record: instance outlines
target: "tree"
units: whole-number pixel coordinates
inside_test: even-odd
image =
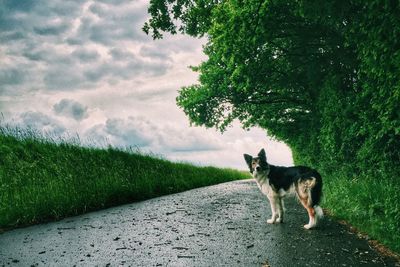
[[[229,1],[152,1],[149,10],[152,17],[144,28],[146,32],[152,31],[154,39],[162,37],[160,30],[174,33],[178,31],[195,36],[207,34],[208,42],[203,51],[209,59],[193,70],[200,72],[200,84],[182,88],[176,102],[188,116],[192,123],[209,127],[216,127],[223,131],[235,119],[239,119],[245,128],[256,125],[269,130],[271,134],[290,143],[296,135],[295,129],[307,131],[319,121],[313,119],[318,111],[317,101],[322,83],[327,74],[342,64],[337,57],[350,58],[342,46],[343,38],[337,30],[327,25],[316,23],[302,15],[300,4],[292,1],[233,0]],[[174,24],[173,20],[180,20],[179,28]]]

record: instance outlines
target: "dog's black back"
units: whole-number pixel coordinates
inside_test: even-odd
[[[312,202],[312,206],[318,205],[321,199],[322,185],[322,179],[320,174],[315,170],[311,168],[305,166],[285,167],[279,166],[269,165],[269,171],[268,176],[270,185],[274,190],[278,191],[282,189],[286,191],[293,185],[297,185],[301,181],[308,179],[315,176],[316,182],[315,187],[311,190]]]

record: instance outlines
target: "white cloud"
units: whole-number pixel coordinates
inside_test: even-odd
[[[145,147],[150,145],[154,140],[152,137],[151,133],[157,129],[153,125],[146,120],[141,118],[130,117],[127,121],[120,119],[107,119],[106,123],[104,127],[106,133],[118,139],[120,146],[129,146],[131,145],[139,147]]]
[[[189,153],[191,152],[220,150],[222,147],[218,139],[212,136],[204,134],[191,128],[184,128],[175,124],[159,124],[151,121],[144,117],[135,117],[131,116],[126,119],[115,118],[109,119],[103,124],[98,124],[89,129],[84,136],[91,140],[95,137],[104,140],[110,140],[112,144],[123,147],[135,146],[147,151],[170,154],[168,153],[181,152]]]
[[[66,133],[66,129],[61,122],[44,113],[36,111],[27,111],[20,114],[11,121],[6,121],[7,124],[20,127],[23,126],[48,135],[55,136],[61,136]]]

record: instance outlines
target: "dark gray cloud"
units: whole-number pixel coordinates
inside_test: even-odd
[[[145,74],[151,76],[159,76],[164,75],[171,66],[169,63],[165,62],[150,61],[136,60],[137,61],[132,61],[127,64],[124,72],[122,68],[120,71],[121,77],[132,78],[133,76],[131,75],[140,74]],[[117,73],[114,74],[117,75]]]
[[[90,68],[90,69],[84,71],[84,76],[88,81],[93,82],[98,82],[102,79],[107,77],[109,75],[111,68],[107,65],[101,65],[99,66],[94,68]]]
[[[104,5],[100,4],[102,3],[96,2],[98,3],[92,3],[94,4],[90,5],[89,9],[91,12],[99,17],[103,17],[107,16],[108,10],[108,6]]]
[[[0,35],[0,43],[6,44],[7,43],[11,43],[15,44],[16,41],[19,41],[24,39],[25,37],[24,33],[19,31],[5,31],[1,34]],[[1,23],[1,18],[0,20],[0,25]],[[0,28],[1,30],[1,25]]]
[[[35,33],[39,35],[55,35],[59,33],[62,33],[69,28],[74,18],[82,12],[82,8],[85,1],[80,1],[72,0],[68,1],[58,0],[46,1],[46,3],[37,1],[27,0],[21,1],[7,0],[3,0],[0,6],[0,28],[5,32]]]
[[[67,91],[71,91],[79,89],[85,84],[86,80],[84,76],[83,76],[79,67],[75,68],[72,64],[71,66],[57,66],[48,70],[44,75],[43,80],[45,86],[47,90],[62,91],[62,90]]]
[[[98,2],[99,2],[112,5],[120,5],[125,3],[129,3],[131,1],[129,0],[98,0]]]
[[[135,55],[127,50],[123,48],[113,48],[109,50],[109,54],[112,56],[113,60],[120,61],[125,61],[130,60],[135,58]]]
[[[69,99],[62,99],[60,102],[56,103],[53,107],[53,109],[56,114],[72,118],[78,121],[80,121],[88,117],[89,116],[88,111],[88,107],[83,105],[80,103],[76,101]]]
[[[0,64],[0,94],[3,96],[16,96],[24,94],[36,90],[41,86],[41,82],[40,75],[36,74],[40,72],[38,66],[28,61],[24,60],[19,57],[11,56],[11,62],[4,64]]]
[[[95,50],[92,50],[84,48],[79,48],[74,50],[71,55],[76,58],[78,58],[78,60],[84,63],[88,62],[92,62],[96,61],[100,58],[100,54]]]
[[[58,35],[62,34],[68,30],[69,28],[70,30],[71,25],[65,22],[63,23],[50,23],[46,25],[40,26],[36,26],[33,28],[34,32],[40,35]]]
[[[146,40],[150,41],[150,39],[141,29],[142,25],[147,17],[146,6],[118,5],[108,5],[97,2],[92,4],[89,8],[92,14],[96,15],[99,19],[89,18],[89,17],[82,20],[78,31],[79,39],[85,38],[96,43],[99,43],[108,46],[113,46],[124,40],[131,40],[142,41]],[[77,38],[72,38],[73,40]]]
[[[45,4],[41,3],[36,5],[36,10],[37,14],[44,17],[48,16],[52,17],[68,19],[68,20],[76,17],[82,13],[84,4],[88,1],[86,0],[67,0],[69,1],[61,0],[48,0]],[[34,1],[37,2],[39,1]]]
[[[78,36],[71,36],[73,37],[68,37],[65,39],[66,43],[72,46],[82,46],[84,44],[85,40],[84,40]]]
[[[172,65],[166,62],[149,61],[145,61],[135,57],[131,54],[131,58],[128,58],[124,61],[119,60],[102,62],[103,63],[95,67],[89,68],[84,71],[84,76],[89,80],[93,82],[98,82],[101,80],[108,78],[116,78],[119,80],[126,80],[133,79],[139,75],[154,76],[160,76],[166,73],[171,66]]]
[[[14,0],[3,0],[2,3],[4,6],[5,10],[12,11],[16,10],[19,11],[28,11],[33,9],[33,8],[37,3],[37,1],[33,0],[16,1]]]
[[[163,88],[165,89],[142,90],[138,92],[134,92],[128,95],[128,96],[133,98],[138,101],[148,102],[157,101],[168,99],[175,99],[176,91],[172,89],[168,88]]]
[[[10,53],[16,56],[21,55],[32,61],[42,61],[47,65],[52,68],[56,66],[61,66],[73,64],[74,62],[69,52],[64,50],[57,49],[57,47],[52,45],[45,45],[38,43],[26,43],[21,49],[18,45],[13,49],[9,49]],[[37,62],[33,62],[31,63],[37,64]]]
[[[6,67],[0,67],[0,86],[3,85],[17,85],[23,83],[25,79],[26,74],[23,70],[19,69],[16,67],[10,67],[4,66]]]
[[[26,51],[22,52],[22,55],[28,59],[28,60],[35,61],[45,61],[49,54],[48,53],[48,52],[42,49],[40,50],[36,50],[26,49]]]
[[[146,45],[148,46],[143,46],[140,50],[140,55],[144,57],[153,58],[158,59],[163,61],[167,61],[171,60],[170,54],[172,54],[170,52],[165,49],[161,49],[160,47],[152,46]]]
[[[95,22],[89,26],[88,37],[93,42],[102,44],[108,46],[112,46],[121,41],[126,40],[142,39],[145,37],[140,30],[135,28],[131,26],[127,27],[114,22],[110,21],[101,20],[100,22]]]

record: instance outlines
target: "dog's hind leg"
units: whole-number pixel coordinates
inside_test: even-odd
[[[306,229],[310,229],[316,226],[317,224],[317,219],[316,212],[314,208],[309,206],[309,201],[307,197],[303,198],[299,197],[300,201],[303,206],[307,211],[308,212],[309,220],[308,224],[304,225],[305,230]]]
[[[305,229],[310,229],[316,226],[317,222],[316,212],[315,212],[314,208],[310,207],[307,207],[307,211],[309,216],[309,223],[305,225],[304,226]]]

